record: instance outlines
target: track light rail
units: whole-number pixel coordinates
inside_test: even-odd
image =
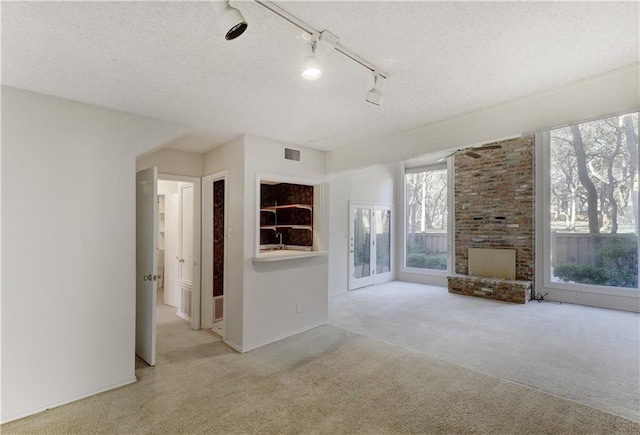
[[[311,35],[320,35],[321,32],[311,26],[274,3],[266,0],[253,0],[258,4],[304,31]],[[346,57],[359,64],[378,76],[388,80],[389,75],[373,64],[337,42],[334,48]]]

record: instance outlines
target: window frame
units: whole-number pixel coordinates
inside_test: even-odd
[[[536,281],[543,285],[537,284],[537,295],[552,294],[548,299],[592,305],[618,307],[609,297],[629,297],[637,300],[640,299],[640,286],[635,288],[556,282],[551,279],[551,209],[550,205],[551,199],[551,147],[550,132],[560,126],[535,134],[536,182],[536,233]],[[600,118],[576,122],[567,125],[575,125],[625,114],[624,113],[604,116]],[[637,236],[639,253],[640,251],[640,235]],[[635,310],[639,309],[636,305]]]
[[[402,189],[401,233],[402,235],[400,243],[400,272],[404,274],[412,274],[426,276],[432,276],[440,278],[445,278],[453,273],[454,260],[454,247],[453,243],[454,231],[454,181],[453,156],[448,156],[444,162],[409,166],[405,163],[402,164],[400,173]],[[420,170],[423,168],[425,172],[432,170],[437,170],[446,169],[447,173],[447,207],[448,211],[447,218],[447,270],[427,269],[406,266],[407,252],[407,196],[406,175],[411,173],[424,172]]]

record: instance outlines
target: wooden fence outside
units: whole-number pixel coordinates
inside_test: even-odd
[[[434,254],[447,253],[447,233],[415,233],[409,235],[408,239],[410,250],[411,251],[413,247],[416,250],[422,250]]]
[[[578,264],[594,264],[595,259],[594,256],[595,239],[592,235],[583,233],[561,233],[553,230],[551,234],[552,258],[552,264],[559,264],[571,263]],[[447,253],[447,233],[415,233],[408,236],[410,250],[419,250],[434,254]],[[636,234],[601,234],[597,236],[601,243],[606,243],[611,240],[618,238],[635,238]]]
[[[596,239],[601,244],[605,244],[616,239],[620,240],[625,239],[629,239],[632,244],[636,237],[636,234],[600,234],[596,236],[585,233],[563,233],[552,231],[551,235],[552,261],[552,265],[569,263],[578,264],[594,264],[596,259],[594,255],[595,251]]]

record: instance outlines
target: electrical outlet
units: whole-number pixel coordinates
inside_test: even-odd
[[[296,306],[296,313],[301,313],[303,311],[303,307],[301,303],[297,303]]]

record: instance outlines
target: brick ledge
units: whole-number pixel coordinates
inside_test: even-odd
[[[501,278],[464,275],[455,274],[447,277],[448,281],[448,290],[452,293],[505,301],[524,304],[530,299],[532,283],[531,281],[515,280],[510,280]]]
[[[489,277],[478,276],[472,275],[455,274],[447,276],[447,278],[466,279],[474,281],[478,281],[496,283],[500,283],[502,282],[507,283],[511,283],[517,285],[531,285],[532,283],[531,281],[521,280],[511,280],[503,278]]]

